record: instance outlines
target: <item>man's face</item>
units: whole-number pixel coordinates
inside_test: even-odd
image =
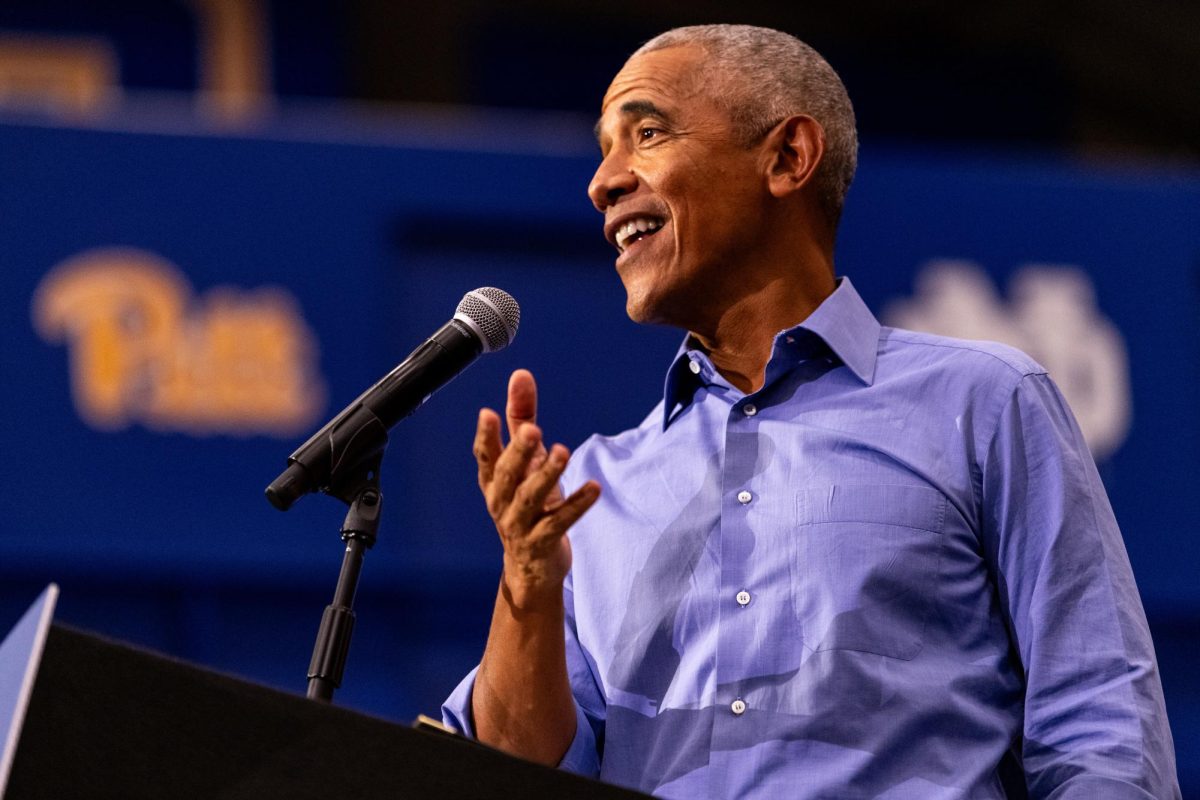
[[[694,329],[693,321],[711,318],[749,276],[744,270],[753,263],[763,237],[763,205],[769,196],[764,175],[766,153],[762,147],[746,148],[734,138],[730,118],[707,96],[700,69],[705,53],[692,45],[651,52],[631,59],[615,77],[605,96],[597,131],[603,157],[587,193],[598,210],[605,214],[605,237],[620,251],[615,265],[627,291],[627,311],[634,321],[662,323]]]

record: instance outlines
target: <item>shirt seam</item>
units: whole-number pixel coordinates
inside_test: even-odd
[[[920,333],[905,329],[891,328],[892,332],[899,334],[906,344],[918,346],[960,350],[977,353],[997,361],[1022,378],[1039,375],[1047,375],[1048,371],[1039,365],[1035,370],[1015,364],[1003,357],[989,351],[985,348],[964,343],[921,341],[907,336]]]

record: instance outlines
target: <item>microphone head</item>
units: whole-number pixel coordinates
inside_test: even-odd
[[[483,343],[483,351],[488,353],[498,351],[510,344],[516,334],[520,319],[520,308],[514,298],[505,291],[492,287],[481,287],[466,294],[457,306],[454,318],[463,321],[478,333]]]

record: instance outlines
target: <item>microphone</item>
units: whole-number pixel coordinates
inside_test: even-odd
[[[343,471],[354,468],[383,449],[387,442],[388,430],[419,407],[436,391],[462,372],[481,354],[501,350],[514,339],[520,319],[519,304],[507,293],[494,287],[482,287],[467,293],[460,302],[453,317],[390,372],[356,399],[289,456],[289,467],[266,488],[266,497],[278,510],[286,510],[302,495],[315,491],[327,491]]]

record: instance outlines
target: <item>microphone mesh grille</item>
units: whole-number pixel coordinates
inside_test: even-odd
[[[503,290],[492,287],[481,287],[465,294],[455,312],[466,317],[477,326],[485,339],[485,352],[493,352],[504,348],[512,341],[516,334],[520,319],[520,307],[513,297]]]

